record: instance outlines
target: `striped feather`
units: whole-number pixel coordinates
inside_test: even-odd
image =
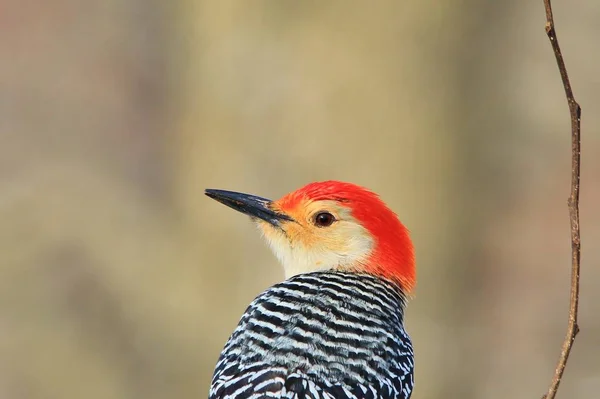
[[[403,326],[403,311],[406,298],[394,283],[373,275],[331,271],[297,275],[265,291],[251,303],[224,348],[216,366],[209,395],[209,399],[290,398],[320,398],[409,399],[412,390],[414,362],[412,344]]]

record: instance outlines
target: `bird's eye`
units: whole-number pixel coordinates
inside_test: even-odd
[[[319,212],[315,217],[315,224],[319,227],[327,227],[331,225],[335,220],[335,218],[331,213],[325,212]]]

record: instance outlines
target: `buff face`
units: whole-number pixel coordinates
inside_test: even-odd
[[[356,271],[366,263],[372,252],[374,242],[371,235],[352,214],[351,209],[334,200],[323,200],[317,201],[306,200],[299,202],[293,209],[281,210],[277,201],[271,207],[278,212],[287,214],[292,220],[282,222],[278,227],[257,218],[258,226],[275,254],[284,267],[286,278],[302,273],[326,270],[339,270]],[[330,225],[320,225],[318,217],[327,213],[333,220]]]

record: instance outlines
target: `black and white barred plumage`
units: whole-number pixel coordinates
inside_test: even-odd
[[[257,399],[261,398],[314,399],[322,398],[339,399],[346,398],[409,399],[413,386],[414,357],[411,341],[403,326],[404,295],[395,283],[372,275],[333,271],[297,275],[266,290],[251,303],[223,350],[216,367],[211,386],[209,399]]]

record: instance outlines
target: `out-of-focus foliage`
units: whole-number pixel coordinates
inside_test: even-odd
[[[550,380],[566,324],[569,263],[567,198],[569,181],[569,119],[558,73],[544,30],[543,3],[515,1],[434,2],[430,1],[358,2],[90,1],[61,0],[46,2],[7,0],[0,9],[0,397],[9,399],[90,398],[205,398],[217,354],[253,296],[282,278],[282,272],[248,219],[202,196],[205,187],[226,188],[275,198],[310,181],[334,178],[363,184],[380,193],[412,231],[418,255],[419,285],[406,320],[418,354],[415,398],[540,398]],[[555,4],[555,19],[576,95],[584,110],[581,206],[583,259],[580,333],[561,390],[562,397],[595,398],[600,388],[600,270],[594,245],[600,238],[600,143],[598,106],[600,10],[593,0],[577,0]]]

